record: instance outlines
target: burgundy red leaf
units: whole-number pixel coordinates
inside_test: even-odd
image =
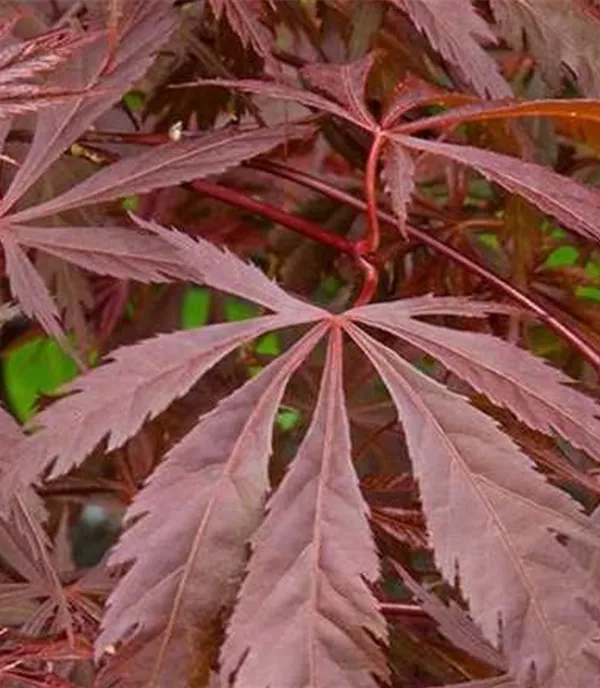
[[[124,158],[91,176],[62,195],[47,202],[16,213],[11,216],[11,221],[19,223],[91,204],[104,202],[116,198],[147,192],[155,188],[165,187],[223,172],[258,154],[265,153],[294,137],[300,137],[309,133],[310,129],[286,125],[270,129],[230,130],[213,132],[187,140],[153,147],[139,155]]]
[[[460,0],[452,3],[433,0],[388,0],[388,2],[409,15],[416,26],[425,33],[431,44],[448,62],[459,70],[478,94],[483,97],[489,95],[495,98],[508,97],[513,94],[509,85],[500,74],[497,63],[481,46],[479,41],[491,44],[496,43],[497,39],[490,27],[477,13],[469,0]]]

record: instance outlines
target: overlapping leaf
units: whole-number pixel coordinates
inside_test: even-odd
[[[439,630],[453,645],[460,648],[489,665],[501,670],[506,670],[506,664],[503,655],[493,648],[482,636],[480,631],[464,611],[454,601],[449,605],[444,604],[438,597],[416,581],[405,568],[396,562],[392,561],[393,566],[407,588],[420,603],[424,611],[437,622]]]
[[[598,22],[591,14],[586,17],[585,6],[588,0],[552,0],[552,2],[539,2],[539,0],[491,0],[490,4],[501,31],[511,45],[519,50],[524,48],[524,40],[538,61],[548,82],[556,88],[560,83],[561,66],[565,65],[576,75],[583,90],[590,97],[600,97],[600,71],[598,67],[600,56],[600,47],[597,40]]]
[[[370,54],[363,58],[343,65],[334,65],[318,64],[304,67],[301,72],[302,77],[314,88],[323,92],[345,107],[352,120],[360,123],[365,129],[373,129],[377,125],[365,103],[364,97],[368,75],[374,63],[374,57]]]
[[[490,151],[469,146],[450,144],[402,135],[400,127],[396,133],[393,128],[384,133],[388,141],[385,147],[385,172],[394,208],[402,224],[405,220],[406,207],[414,188],[414,166],[405,148],[440,156],[470,166],[511,192],[520,195],[573,230],[589,238],[600,239],[596,216],[600,195],[597,191],[556,173],[542,166]],[[302,70],[308,82],[329,95],[330,99],[286,85],[259,81],[205,80],[197,83],[235,88],[285,100],[294,100],[339,116],[369,131],[375,131],[377,127],[364,102],[365,79],[372,62],[366,58],[360,61],[346,65],[316,65]],[[462,119],[461,111],[466,119],[506,116],[531,116],[536,113],[565,118],[573,116],[566,103],[552,106],[513,103],[489,105],[474,105],[457,108],[457,112],[423,119],[423,128],[430,124],[442,126]],[[582,116],[592,119],[599,117],[595,103],[588,103]],[[422,126],[418,122],[410,124],[408,130]]]
[[[110,599],[98,645],[99,650],[121,638],[134,628],[141,632],[160,633],[159,647],[145,685],[183,684],[193,665],[194,633],[214,620],[220,609],[230,603],[244,564],[246,543],[259,521],[268,485],[267,465],[271,449],[272,425],[286,385],[292,373],[301,363],[324,332],[323,326],[319,325],[257,377],[226,399],[172,450],[128,512],[128,519],[135,524],[127,531],[111,558],[112,563],[136,562]]]
[[[165,187],[223,172],[245,160],[275,148],[291,138],[302,136],[310,132],[307,128],[293,127],[287,124],[280,127],[234,131],[230,130],[211,132],[199,137],[152,148],[139,155],[125,158],[107,167],[69,190],[64,194],[47,202],[12,215],[11,221],[19,223],[91,204],[104,202],[115,198],[147,192],[155,188]]]
[[[347,64],[339,65],[318,64],[308,66],[300,70],[300,74],[309,85],[327,95],[326,96],[283,83],[277,83],[247,79],[243,80],[206,79],[194,83],[200,85],[212,85],[241,90],[283,100],[298,102],[309,107],[319,109],[351,122],[367,130],[373,130],[377,124],[364,103],[364,91],[368,74],[373,64],[372,55],[361,59]]]
[[[379,566],[355,472],[351,460],[349,431],[342,386],[342,346],[340,330],[332,329],[319,396],[311,425],[286,477],[269,504],[269,514],[253,539],[253,554],[223,649],[222,664],[225,679],[237,670],[234,686],[297,688],[308,686],[352,686],[358,688],[376,688],[375,676],[385,678],[387,671],[381,649],[375,641],[386,637],[385,626],[367,582],[374,582],[379,574]]]
[[[402,232],[407,218],[407,208],[414,190],[415,184],[414,180],[415,164],[409,152],[402,146],[391,140],[384,153],[384,171],[387,188],[391,197],[392,207],[399,221]]]
[[[96,652],[123,653],[123,685],[183,685],[189,680],[256,688],[374,688],[387,674],[382,649],[387,634],[369,585],[378,578],[378,563],[352,461],[342,377],[342,326],[369,357],[392,395],[408,441],[439,566],[451,583],[457,567],[461,586],[487,639],[498,646],[499,635],[515,676],[469,683],[470,688],[523,687],[534,663],[542,688],[587,688],[597,683],[597,622],[587,613],[598,601],[598,587],[555,538],[557,532],[598,547],[598,531],[568,495],[550,486],[491,420],[364,333],[360,326],[375,327],[426,351],[474,387],[536,429],[561,435],[599,459],[597,405],[567,385],[567,377],[494,337],[432,326],[415,318],[443,314],[476,317],[509,309],[453,299],[420,299],[358,308],[335,316],[289,296],[258,269],[203,241],[133,216],[139,228],[26,226],[27,221],[219,173],[306,131],[298,127],[217,132],[155,148],[115,163],[48,202],[7,214],[50,164],[140,76],[176,21],[170,2],[110,2],[107,36],[80,35],[91,47],[64,69],[62,83],[91,91],[41,113],[32,146],[3,201],[2,241],[13,290],[48,331],[60,335],[58,312],[24,250],[31,248],[101,274],[142,281],[180,279],[198,282],[255,302],[277,315],[168,335],[118,350],[111,361],[67,387],[71,394],[37,416],[42,429],[27,438],[8,439],[3,513],[38,554],[33,569],[14,535],[0,534],[19,574],[44,601],[31,626],[36,630],[58,609],[60,626],[70,630],[62,587],[49,585],[42,531],[14,508],[13,490],[38,479],[49,468],[51,479],[79,464],[105,436],[109,450],[119,447],[227,354],[269,330],[320,321],[303,339],[206,416],[169,454],[128,510],[127,529],[111,561],[131,566],[111,598]],[[402,224],[414,185],[413,152],[428,153],[469,165],[586,237],[600,238],[596,223],[599,194],[538,166],[483,150],[403,135],[465,119],[559,113],[562,118],[568,106],[559,103],[476,106],[389,131],[406,108],[433,101],[432,97],[406,95],[384,116],[384,174],[395,212]],[[481,94],[509,94],[495,63],[478,43],[495,41],[491,30],[466,0],[451,10],[429,0],[389,0],[425,32],[436,51]],[[331,341],[311,426],[259,526],[269,485],[267,472],[274,418],[288,380],[328,328]],[[371,58],[346,65],[316,65],[300,70],[301,81],[322,95],[275,82],[209,82],[293,100],[335,115],[372,133],[382,134],[363,97]],[[265,5],[234,0],[209,0],[215,15],[225,17],[243,42],[271,62],[272,37],[258,16]],[[499,656],[481,643],[463,615],[458,630],[430,597],[426,603],[458,645],[502,668]],[[207,658],[240,583],[250,539],[254,549],[221,655],[221,680],[217,679]],[[129,665],[126,653],[138,643],[143,649]],[[595,104],[587,104],[589,118],[597,117]],[[441,102],[464,102],[454,94]]]
[[[23,632],[37,633],[46,626],[56,631],[65,631],[71,640],[74,632],[66,594],[50,559],[50,541],[38,520],[36,512],[36,497],[25,492],[13,495],[10,512],[5,518],[0,519],[0,533],[1,557],[18,575],[19,580],[0,585],[0,616],[4,623],[21,623]]]
[[[34,248],[98,274],[104,274],[123,279],[133,279],[143,282],[154,281],[158,282],[167,281],[174,275],[181,272],[180,261],[173,251],[169,256],[169,245],[155,237],[123,227],[93,227],[89,226],[45,227],[35,227],[23,225],[13,225],[9,233],[22,248]]]
[[[488,25],[476,12],[470,0],[455,0],[455,2],[438,2],[434,0],[388,0],[388,2],[409,15],[416,26],[425,33],[431,44],[448,62],[459,70],[478,94],[483,97],[487,95],[497,98],[512,96],[512,90],[500,74],[498,66],[492,57],[481,46],[479,41],[493,44],[497,42],[497,38]]]
[[[4,20],[0,26],[0,119],[59,103],[74,95],[70,88],[53,87],[51,76],[54,71],[90,40],[89,36],[78,36],[75,32],[66,29],[50,31],[26,40],[17,40],[9,35],[21,17],[17,11],[8,20]]]
[[[33,631],[49,622],[58,630],[67,631],[69,638],[73,638],[73,630],[65,594],[50,560],[50,542],[41,524],[45,515],[41,504],[34,492],[28,489],[16,491],[10,495],[6,511],[0,519],[0,557],[17,573],[16,580],[0,584],[0,623],[5,624],[10,620],[24,623],[24,632]],[[0,476],[4,477],[9,464],[8,453],[23,440],[23,433],[15,421],[4,409],[0,408],[0,437],[1,443]]]
[[[62,329],[60,325],[60,314],[41,277],[25,253],[9,232],[4,232],[0,239],[4,252],[7,276],[9,277],[12,292],[18,299],[21,307],[25,314],[36,318],[47,332],[58,339],[62,339]]]
[[[513,679],[507,676],[501,676],[488,679],[475,680],[456,684],[452,684],[452,688],[517,688],[517,686]],[[450,688],[447,683],[443,686],[438,688]]]
[[[391,350],[348,323],[347,330],[373,363],[399,410],[419,485],[437,563],[447,580],[454,581],[457,562],[460,582],[474,617],[490,642],[503,648],[518,684],[526,685],[532,665],[536,668],[538,683],[546,688],[585,688],[597,680],[596,643],[597,623],[586,614],[580,599],[585,598],[592,604],[600,602],[594,581],[576,565],[567,550],[555,538],[554,532],[574,534],[589,526],[572,498],[548,485],[531,463],[491,420],[470,406],[467,401],[411,367]]]
[[[165,281],[174,276],[181,277],[181,268],[172,260],[173,252],[168,245],[158,239],[116,228],[76,228],[48,229],[27,227],[23,222],[83,206],[179,183],[221,172],[252,156],[269,151],[295,135],[303,135],[307,129],[283,127],[235,132],[217,132],[194,139],[153,148],[140,155],[125,159],[108,167],[52,200],[5,217],[6,227],[0,231],[0,239],[9,258],[7,265],[13,293],[22,303],[27,314],[35,316],[49,333],[56,337],[61,337],[58,312],[47,289],[18,243],[43,250],[90,270],[119,277],[144,281]],[[213,257],[225,260],[217,249],[212,248]]]
[[[431,128],[443,128],[459,123],[476,122],[508,118],[549,117],[566,125],[579,123],[583,125],[588,123],[597,125],[600,121],[600,101],[589,99],[571,99],[567,100],[549,99],[544,100],[475,102],[454,107],[443,113],[430,116],[399,126],[395,131],[402,132],[411,132]],[[416,99],[419,94],[419,90],[414,89]],[[410,98],[411,90],[405,97]]]
[[[307,317],[317,318],[325,316],[327,312],[308,303],[301,302],[287,293],[255,266],[240,261],[236,256],[202,239],[195,239],[176,231],[168,231],[156,223],[134,218],[141,227],[157,234],[176,250],[179,266],[176,275],[228,292],[250,300],[277,312],[299,313],[299,322],[304,322]]]
[[[0,213],[3,217],[0,239],[7,258],[7,270],[13,294],[21,303],[25,312],[36,318],[48,333],[59,339],[63,337],[58,311],[43,281],[30,262],[25,252],[20,248],[16,234],[11,234],[9,227],[11,221],[7,213],[45,171],[95,119],[120,98],[122,90],[146,70],[161,39],[165,40],[178,14],[166,3],[153,1],[148,3],[128,2],[126,13],[130,19],[135,17],[136,21],[123,21],[124,34],[111,61],[107,61],[108,44],[105,33],[98,31],[74,36],[78,50],[69,54],[71,58],[63,67],[57,82],[79,92],[65,103],[56,105],[38,114],[34,138],[26,156],[0,203]],[[3,139],[8,132],[8,126],[3,126]],[[95,28],[103,28],[99,22]]]

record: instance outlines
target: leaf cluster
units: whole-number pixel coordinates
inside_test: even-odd
[[[588,688],[600,685],[597,463],[600,459],[600,422],[597,403],[600,206],[597,186],[600,114],[596,8],[591,2],[549,3],[547,11],[525,0],[375,0],[211,0],[175,4],[163,0],[114,0],[41,4],[26,11],[9,2],[0,14],[0,239],[3,281],[0,326],[20,322],[17,340],[2,343],[6,409],[0,409],[0,685],[69,687],[348,688],[459,686],[466,688]],[[15,407],[15,382],[28,380],[26,351],[51,351],[66,373]],[[16,378],[9,378],[11,356],[20,353]]]

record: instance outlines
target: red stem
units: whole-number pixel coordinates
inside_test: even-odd
[[[405,228],[408,235],[451,259],[471,272],[476,274],[499,289],[512,299],[534,313],[551,328],[566,340],[600,371],[600,354],[577,333],[554,316],[540,303],[534,297],[524,293],[520,290],[489,270],[458,251],[418,228],[406,224]],[[364,212],[367,208],[366,203],[306,173],[279,163],[255,160],[247,163],[248,166],[268,172],[305,186]],[[377,210],[378,217],[385,222],[398,226],[398,222],[394,216],[381,210]]]
[[[368,234],[364,241],[364,249],[360,252],[369,255],[377,252],[380,242],[380,234],[377,198],[377,167],[382,146],[385,142],[385,138],[382,132],[378,130],[375,135],[369,154],[366,165],[364,179],[364,193],[367,209]]]
[[[273,205],[258,201],[244,194],[230,188],[205,180],[196,180],[188,184],[195,190],[233,206],[258,214],[286,227],[322,244],[330,246],[356,259],[357,251],[355,244],[344,237],[327,232],[319,225],[299,216],[290,214]]]
[[[376,267],[364,257],[360,256],[357,260],[363,272],[363,282],[361,290],[354,304],[356,306],[367,304],[372,300],[376,290],[378,282],[378,271]]]

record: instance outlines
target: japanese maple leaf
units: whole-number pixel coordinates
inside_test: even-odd
[[[498,338],[426,324],[423,316],[442,315],[481,318],[507,308],[460,298],[424,297],[363,306],[335,315],[292,297],[252,266],[210,244],[138,219],[139,225],[171,246],[187,278],[262,304],[271,314],[236,323],[218,324],[156,337],[113,352],[112,361],[79,377],[65,389],[71,393],[37,415],[38,431],[10,451],[6,491],[37,480],[48,468],[53,478],[80,464],[106,435],[109,451],[120,446],[232,350],[270,330],[299,325],[306,330],[288,350],[208,413],[166,456],[128,510],[125,533],[111,555],[111,563],[131,565],[110,597],[97,647],[98,656],[123,640],[128,685],[153,686],[184,683],[195,665],[200,639],[209,637],[215,623],[233,605],[220,660],[221,681],[256,688],[342,685],[373,688],[388,676],[381,645],[387,629],[370,586],[380,575],[365,502],[354,469],[343,382],[344,338],[350,337],[372,364],[389,391],[405,433],[437,566],[450,583],[457,573],[472,616],[489,643],[502,648],[515,686],[525,686],[533,665],[540,685],[550,688],[589,688],[597,677],[594,643],[599,628],[579,600],[584,597],[591,608],[600,602],[596,582],[557,539],[557,532],[589,546],[598,546],[599,530],[569,495],[547,483],[532,462],[486,414],[420,371],[370,333],[382,330],[434,356],[463,379],[536,429],[558,434],[600,459],[600,424],[597,405],[570,386],[562,373]],[[269,498],[268,464],[274,419],[288,382],[321,340],[326,340],[327,353],[312,421],[282,483]],[[247,541],[253,553],[246,564]]]
[[[240,39],[244,47],[251,45],[255,52],[277,71],[279,70],[278,64],[272,55],[273,39],[271,33],[262,21],[262,14],[266,3],[261,0],[209,0],[212,9],[217,19],[225,15],[229,24]]]

